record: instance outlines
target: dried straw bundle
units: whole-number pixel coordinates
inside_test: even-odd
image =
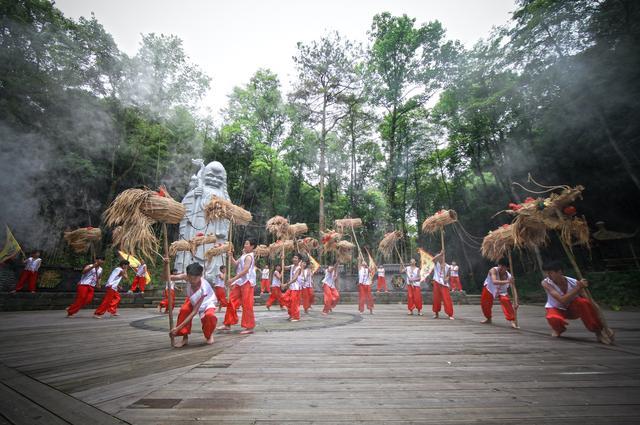
[[[294,242],[291,240],[279,240],[269,245],[269,254],[272,259],[278,256],[282,255],[282,251],[289,252],[294,250]]]
[[[548,240],[547,233],[547,227],[544,221],[535,216],[523,215],[518,215],[512,224],[512,229],[515,247],[520,248],[538,246],[542,246],[546,244]]]
[[[185,214],[185,207],[180,203],[174,200],[162,191],[161,192],[147,191],[145,198],[140,207],[142,212],[149,217],[158,222],[170,224],[179,224]]]
[[[100,228],[86,227],[67,232],[64,232],[64,239],[70,246],[75,253],[82,253],[87,252],[91,245],[91,242],[100,241],[102,236],[101,230]]]
[[[512,225],[505,225],[491,232],[483,239],[481,250],[483,256],[493,261],[497,261],[504,257],[515,245],[513,230]]]
[[[274,235],[278,238],[283,238],[287,236],[289,227],[289,221],[285,218],[281,216],[274,216],[268,220],[266,224],[266,228],[268,232]]]
[[[308,232],[308,226],[304,223],[296,223],[288,226],[287,236],[292,239],[299,235],[303,234]]]
[[[393,253],[394,248],[396,244],[402,237],[402,233],[399,231],[394,231],[386,234],[380,242],[378,248],[378,250],[385,258],[390,259]]]
[[[554,208],[561,210],[565,207],[572,204],[577,200],[582,198],[582,193],[585,188],[580,185],[573,188],[567,186],[563,189],[561,193],[552,193],[545,203],[547,203]]]
[[[205,252],[205,257],[207,261],[211,261],[215,257],[220,255],[225,254],[234,249],[233,244],[229,242],[224,242],[226,243],[218,244]]]
[[[321,241],[323,248],[324,252],[330,252],[338,250],[336,246],[337,242],[341,240],[343,236],[343,234],[329,229],[326,233],[321,231]]]
[[[457,213],[453,210],[442,210],[428,218],[423,222],[422,227],[423,232],[428,233],[434,233],[440,230],[445,226],[453,223],[457,221]]]
[[[305,252],[310,253],[311,251],[318,250],[320,246],[320,244],[317,239],[316,239],[309,237],[305,237],[307,238],[297,240],[297,244],[300,250],[304,251]]]
[[[178,240],[173,242],[172,242],[169,248],[169,254],[171,257],[175,257],[178,252],[183,251],[190,251],[191,249],[191,245],[189,241],[185,240]]]
[[[211,199],[205,207],[205,216],[208,222],[226,219],[231,220],[234,224],[245,225],[252,221],[252,216],[250,212],[223,199],[213,195]]]
[[[572,219],[568,219],[564,221],[560,229],[560,237],[567,246],[580,245],[589,247],[590,232],[586,220],[577,217]]]
[[[353,257],[353,250],[356,246],[354,244],[348,241],[339,241],[336,245],[336,258],[337,262],[342,263],[346,263],[351,261]]]
[[[153,231],[152,225],[155,223],[155,220],[142,212],[142,206],[145,202],[154,192],[149,190],[137,189],[129,189],[120,193],[104,213],[103,216],[106,225],[113,228],[121,227],[118,231],[113,234],[113,245],[127,252],[134,252],[139,251],[144,258],[153,259],[158,249],[158,241]]]
[[[270,255],[270,251],[269,246],[265,245],[258,245],[255,250],[255,255],[260,258],[262,258],[266,257]]]
[[[208,234],[210,235],[203,235],[197,236],[193,238],[189,241],[191,246],[190,250],[194,256],[196,251],[199,246],[209,244],[216,243],[217,239],[215,235]]]
[[[341,219],[335,220],[336,230],[341,232],[345,232],[345,230],[351,230],[349,229],[354,228],[362,227],[363,224],[361,218],[347,218],[345,219]]]

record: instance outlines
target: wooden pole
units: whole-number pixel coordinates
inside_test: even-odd
[[[600,307],[595,301],[592,296],[588,288],[584,288],[583,291],[588,300],[591,302],[595,309],[599,319],[603,326],[603,330],[613,343],[614,337],[614,332],[609,328],[605,317]],[[581,280],[585,278],[581,271],[579,267],[573,254],[570,249],[558,234],[559,239],[563,248],[573,267],[577,277]]]
[[[514,273],[513,268],[512,253],[509,249],[507,252],[509,264],[509,269],[511,274],[514,278],[514,282],[511,285],[511,287],[515,304],[514,313],[514,322],[517,328],[519,327],[518,322],[518,317],[517,312],[519,304],[519,300],[516,286]]]
[[[229,220],[228,243],[229,249],[227,253],[226,263],[226,275],[227,283],[225,286],[227,300],[229,300],[230,294],[229,280],[231,276],[231,256],[233,252],[232,249],[232,240],[233,232],[232,234],[233,224],[232,220]]]
[[[352,233],[354,238],[354,240],[358,249],[359,257],[363,259],[364,259],[364,256],[362,254],[362,252],[357,239],[354,228],[355,227],[351,226]],[[359,268],[359,265],[358,266]]]
[[[441,252],[443,253],[442,258],[442,263],[444,266],[445,262],[445,257],[444,252],[445,248],[444,235],[444,227],[441,227],[440,231],[441,241]]]
[[[394,247],[398,256],[399,256],[399,259],[401,267],[404,267],[403,260],[403,259],[399,251],[398,250],[397,246],[394,245]]]
[[[167,307],[169,320],[169,324],[170,332],[174,327],[173,314],[172,312],[173,308],[173,304],[171,294],[170,266],[170,265],[169,261],[164,263],[163,272],[164,277],[166,281],[167,301]],[[166,223],[163,223],[163,232],[164,258],[168,259],[169,257],[168,232]],[[172,348],[174,345],[174,337],[170,336],[171,344]]]

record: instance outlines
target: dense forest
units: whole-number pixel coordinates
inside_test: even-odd
[[[0,224],[7,223],[26,248],[39,247],[51,252],[63,251],[62,230],[100,223],[102,212],[121,190],[164,183],[178,199],[184,194],[194,168],[189,159],[219,160],[226,167],[231,201],[252,211],[255,221],[237,236],[254,235],[266,242],[265,221],[276,213],[307,224],[316,235],[319,228],[330,228],[335,218],[361,217],[366,225],[360,236],[373,248],[384,233],[397,228],[407,235],[403,249],[407,257],[417,244],[436,251],[439,242],[418,233],[419,223],[442,208],[455,208],[466,233],[447,233],[448,255],[478,282],[485,264],[478,252],[477,240],[509,218],[495,213],[531,195],[511,183],[526,183],[529,174],[543,184],[585,185],[585,199],[576,206],[592,227],[600,219],[611,229],[630,232],[637,228],[640,194],[640,4],[633,0],[518,0],[511,20],[469,49],[449,38],[442,24],[382,12],[373,17],[365,46],[333,33],[299,43],[293,61],[297,71],[290,93],[283,92],[281,78],[268,69],[257,69],[251,79],[231,93],[219,119],[204,115],[201,101],[207,90],[215,90],[209,77],[186,56],[181,40],[173,35],[145,34],[134,57],[123,53],[95,17],[68,19],[51,2],[40,0],[0,1],[0,190],[3,196]],[[521,253],[519,267],[532,271],[536,264],[531,254]],[[594,254],[580,251],[580,261],[596,269]],[[560,250],[552,244],[546,255]]]

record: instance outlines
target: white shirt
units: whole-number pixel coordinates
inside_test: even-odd
[[[358,284],[367,285],[371,285],[371,283],[369,280],[369,270],[370,269],[361,267],[359,270],[359,273]]]
[[[333,270],[328,269],[325,271],[325,275],[322,281],[322,283],[327,285],[331,288],[335,288],[335,281],[334,279],[335,269]]]
[[[273,287],[280,287],[281,285],[281,280],[278,276],[277,273],[279,272],[274,272],[271,285]]]
[[[256,271],[254,265],[254,256],[252,252],[248,254],[243,254],[238,261],[238,270],[241,271],[245,269],[246,263],[248,260],[250,263],[248,273],[242,278],[238,281],[235,282],[237,286],[242,286],[248,281],[252,286],[256,286]]]
[[[146,264],[141,264],[137,267],[136,276],[139,277],[144,277],[146,274]]]
[[[121,267],[116,267],[111,273],[105,286],[111,289],[116,291],[118,290],[118,286],[121,281],[122,277],[121,274],[123,270]]]
[[[102,274],[103,270],[100,266],[99,268],[98,266],[97,273],[95,268],[91,266],[90,270],[83,274],[82,275],[79,284],[82,285],[88,285],[94,287],[96,286],[98,280]]]
[[[545,292],[547,292],[547,300],[545,308],[557,308],[563,310],[567,310],[568,306],[575,298],[579,296],[579,293],[573,296],[567,303],[568,304],[563,304],[552,296],[545,288]],[[577,279],[565,276],[567,283],[567,291],[565,292],[561,291],[559,287],[549,278],[545,278],[544,281],[545,282],[559,293],[563,295],[569,292],[574,289],[578,286]]]
[[[435,265],[433,275],[433,280],[437,282],[438,284],[449,287],[449,283],[445,278],[449,270],[450,266],[445,263],[444,271],[443,273],[442,267],[440,262],[436,262]]]
[[[310,269],[305,269],[303,272],[304,275],[303,288],[313,288],[313,275]]]
[[[41,258],[33,259],[33,257],[30,257],[26,260],[25,265],[25,270],[33,272],[37,272],[41,264]]]
[[[420,287],[420,269],[416,266],[413,267],[409,266],[406,268],[406,272],[408,283],[408,285],[413,286]]]
[[[289,288],[292,290],[300,290],[302,287],[304,276],[303,278],[303,273],[302,270],[296,280],[292,282]],[[296,266],[291,269],[291,277],[292,279],[294,275],[295,277],[295,273],[300,269],[300,266]]]
[[[459,273],[459,266],[455,265],[457,266],[450,266],[450,275],[453,277],[458,277]]]
[[[221,277],[221,273],[219,273],[215,275],[215,279],[214,283],[215,287],[225,287],[225,282],[223,277]]]
[[[380,267],[377,269],[378,277],[385,277],[385,269],[381,267]]]
[[[494,298],[500,295],[508,295],[508,288],[511,284],[500,285],[496,285],[493,281],[491,274],[491,270],[495,270],[499,277],[499,272],[498,267],[493,267],[489,272],[484,282],[484,285],[487,289],[493,296]],[[511,274],[507,271],[507,279],[511,278]]]
[[[211,286],[208,281],[203,278],[201,278],[200,288],[194,292],[192,288],[191,289],[191,284],[187,284],[186,291],[188,297],[193,308],[195,306],[202,296],[204,296],[204,299],[201,304],[198,310],[199,317],[201,318],[206,310],[210,308],[214,308],[217,304],[217,299],[213,290]]]
[[[261,278],[264,280],[268,280],[269,278],[269,269],[267,268],[263,269],[262,268],[261,274]]]

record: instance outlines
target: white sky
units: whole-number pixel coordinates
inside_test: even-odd
[[[373,16],[384,11],[397,15],[405,13],[419,24],[437,19],[442,22],[449,38],[457,39],[470,48],[478,39],[488,36],[492,27],[506,23],[515,7],[514,0],[321,0],[311,1],[297,0],[56,0],[55,5],[68,17],[76,19],[81,16],[89,17],[92,11],[114,39],[121,50],[130,55],[136,53],[143,33],[174,34],[183,40],[185,50],[191,61],[199,65],[212,79],[211,89],[204,100],[203,108],[210,109],[216,117],[226,103],[226,98],[234,86],[245,85],[258,68],[269,68],[279,76],[285,92],[294,76],[294,65],[292,59],[296,52],[296,43],[319,39],[325,32],[336,30],[349,39],[366,43]]]

